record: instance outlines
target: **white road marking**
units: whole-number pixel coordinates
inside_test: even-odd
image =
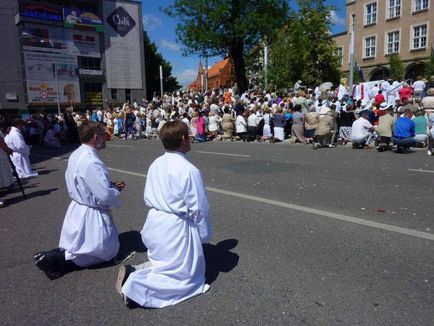
[[[434,173],[434,171],[429,170],[417,169],[408,169],[408,171],[416,172],[425,173]]]
[[[365,226],[406,235],[418,238],[434,241],[434,234],[419,231],[401,227],[371,221],[340,214],[317,209],[294,204],[287,203],[255,196],[220,189],[211,187],[206,187],[206,191],[230,196],[249,200],[267,204],[316,215],[331,218],[333,219]],[[112,171],[146,178],[146,174],[138,173],[130,171],[108,167],[108,170]],[[56,160],[61,160],[68,161],[60,157],[51,157],[44,155],[37,154],[35,155],[52,158]]]
[[[383,230],[402,234],[410,236],[434,241],[434,234],[419,231],[401,227],[371,221],[340,214],[317,209],[294,204],[287,203],[268,199],[250,195],[229,191],[211,187],[206,187],[207,191],[210,192],[217,193],[249,200],[285,208],[302,212],[330,218],[342,221],[361,225]],[[136,176],[146,177],[146,174],[142,174],[134,172],[111,168],[108,168],[109,170]]]
[[[251,157],[250,155],[238,154],[225,153],[217,152],[198,151],[195,152],[204,154],[219,155],[228,156],[243,157],[247,157],[247,158]]]

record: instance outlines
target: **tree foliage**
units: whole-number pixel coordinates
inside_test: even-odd
[[[402,80],[404,76],[405,69],[403,64],[398,54],[393,54],[389,57],[390,73],[390,77],[394,80]]]
[[[180,89],[181,87],[177,81],[176,77],[172,76],[172,67],[170,63],[164,59],[162,55],[158,51],[157,45],[153,42],[151,42],[146,32],[144,32],[144,44],[145,60],[146,82],[146,87],[148,99],[152,98],[154,92],[160,93],[160,75],[159,66],[161,65],[163,68],[163,88],[165,92],[172,92]]]
[[[316,0],[314,1],[298,1],[299,7],[298,11],[292,13],[285,27],[279,30],[275,42],[271,45],[270,64],[270,79],[273,79],[278,88],[288,87],[290,85],[301,79],[305,85],[318,85],[325,81],[338,82],[340,77],[339,67],[340,67],[340,57],[336,51],[336,44],[332,38],[329,31],[331,27],[330,14],[331,7],[324,5],[324,0]]]
[[[199,54],[203,55],[231,57],[234,64],[235,78],[241,92],[249,87],[246,76],[245,55],[265,39],[271,38],[277,29],[281,27],[288,17],[288,2],[283,0],[175,0],[173,4],[163,10],[166,14],[178,20],[176,31],[178,40],[185,45],[184,54]]]

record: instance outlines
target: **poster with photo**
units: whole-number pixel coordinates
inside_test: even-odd
[[[36,51],[67,54],[71,55],[93,57],[101,58],[100,49],[99,34],[95,32],[91,31],[71,29],[63,29],[59,27],[51,26],[45,26],[28,23],[26,23],[22,33],[22,40],[23,50],[28,51]]]
[[[81,102],[80,97],[77,57],[69,55],[24,51],[24,59],[27,87],[27,92],[29,103],[44,103],[48,104],[53,103],[57,103],[57,98],[63,104],[76,104]],[[58,82],[56,86],[56,72]]]

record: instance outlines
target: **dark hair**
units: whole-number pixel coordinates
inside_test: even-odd
[[[101,123],[97,122],[92,122],[87,120],[83,120],[81,126],[78,128],[79,132],[79,136],[82,143],[87,143],[91,141],[94,136],[95,135],[99,132],[105,132],[105,128],[104,127]]]
[[[185,123],[180,120],[171,121],[166,123],[161,129],[159,133],[159,137],[161,140],[165,149],[172,151],[176,150],[180,147],[182,142],[183,136],[188,136],[188,127]]]
[[[295,111],[300,112],[301,110],[302,109],[300,104],[296,104],[293,109]]]

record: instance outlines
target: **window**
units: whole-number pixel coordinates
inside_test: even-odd
[[[367,25],[376,23],[377,11],[377,3],[375,2],[373,3],[367,4],[365,8],[366,8],[365,23]]]
[[[398,17],[400,16],[401,6],[401,0],[388,0],[388,17],[386,18],[393,18]]]
[[[371,58],[375,57],[376,53],[376,38],[374,35],[373,37],[369,37],[365,38],[365,58]]]
[[[395,53],[399,52],[400,32],[398,31],[395,31],[387,33],[387,46],[386,53],[389,54]]]
[[[423,10],[428,9],[429,4],[429,0],[414,0],[413,3],[413,11],[419,11]]]
[[[79,55],[78,60],[78,64],[79,68],[93,70],[101,70],[101,60],[100,58],[86,57],[80,57]]]
[[[118,99],[118,94],[117,89],[111,89],[111,99],[116,100]]]
[[[343,47],[340,47],[336,48],[336,54],[340,59],[340,63],[342,66],[343,62]]]
[[[427,25],[421,25],[413,27],[413,31],[412,36],[413,34],[412,41],[412,49],[421,49],[426,48],[427,40]]]

